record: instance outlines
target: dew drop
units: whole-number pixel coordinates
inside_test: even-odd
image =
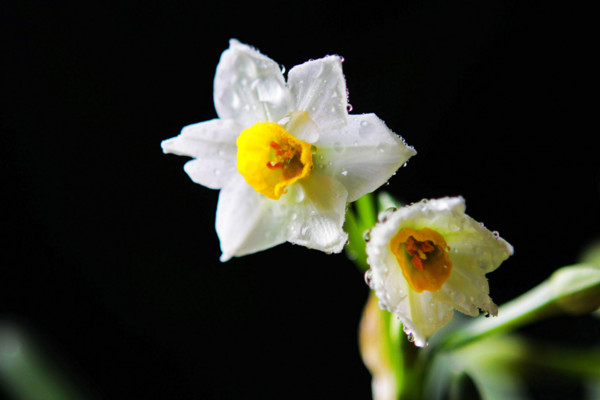
[[[219,176],[221,173],[222,172],[218,169],[214,169],[213,172],[215,176]]]
[[[222,155],[223,157],[225,153],[223,149],[219,149],[218,148],[217,155],[222,157]]]
[[[372,288],[373,280],[373,273],[371,269],[370,269],[366,271],[364,276],[365,282],[366,282],[368,286]]]
[[[348,175],[348,171],[346,170],[344,170],[340,173],[344,176],[347,176]]]
[[[370,229],[366,231],[365,231],[363,235],[363,239],[365,242],[369,242],[371,238],[371,231]]]
[[[302,236],[306,236],[309,230],[309,226],[307,225],[306,225],[301,228],[301,234]]]
[[[334,150],[338,153],[340,153],[344,151],[344,147],[341,142],[336,142],[333,144]]]
[[[378,222],[382,223],[387,221],[387,219],[397,210],[395,207],[391,207],[379,213],[377,218]]]
[[[281,65],[281,73],[284,74],[285,74],[286,70],[285,66],[283,65]]]
[[[456,232],[460,230],[460,226],[457,224],[451,223],[448,227],[449,230],[453,232]]]
[[[386,146],[382,143],[381,143],[377,146],[377,150],[381,153],[384,153],[386,150]]]
[[[452,296],[453,300],[457,303],[464,303],[465,301],[465,296],[463,293],[459,292],[454,292]]]
[[[412,343],[415,339],[414,340],[414,336],[412,332],[410,333],[408,333],[407,336],[408,341]]]
[[[348,112],[352,112],[353,110],[353,106],[350,104],[349,103],[346,107]]]
[[[359,135],[366,137],[371,136],[371,135],[374,131],[374,126],[369,121],[365,120],[364,120],[360,122],[359,131]]]
[[[301,186],[297,185],[294,195],[294,200],[299,203],[303,201],[305,197],[305,192]]]
[[[298,218],[298,214],[294,212],[291,214],[291,219],[294,220],[296,220]]]
[[[499,238],[500,236],[499,232],[497,231],[493,231],[492,233],[494,237],[495,238]]]

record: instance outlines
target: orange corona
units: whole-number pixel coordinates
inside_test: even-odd
[[[452,263],[447,252],[447,244],[443,237],[437,232],[429,228],[425,228],[418,230],[406,227],[400,230],[393,238],[390,242],[391,251],[395,256],[409,285],[417,292],[422,292],[425,290],[433,292],[439,290],[451,274],[452,267]]]

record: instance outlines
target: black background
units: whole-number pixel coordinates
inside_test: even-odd
[[[181,169],[185,158],[161,154],[160,141],[177,135],[182,126],[216,117],[212,101],[212,82],[219,57],[232,37],[254,46],[287,68],[329,54],[341,54],[354,113],[374,112],[419,152],[384,188],[406,202],[449,195],[464,195],[468,213],[514,245],[515,255],[489,276],[492,298],[500,305],[544,280],[555,268],[575,262],[582,249],[598,236],[600,205],[596,90],[592,89],[593,13],[571,3],[491,1],[420,1],[381,7],[371,1],[354,6],[349,3],[206,3],[40,2],[20,1],[4,4],[2,14],[3,65],[1,117],[3,242],[0,317],[26,327],[57,353],[76,379],[100,398],[222,399],[227,398],[370,398],[370,379],[357,351],[357,325],[368,290],[359,271],[342,255],[327,255],[289,244],[222,264],[213,222],[218,192],[193,184]],[[578,343],[593,343],[600,332],[597,320],[585,317],[556,319],[530,327],[527,334]],[[557,392],[551,387],[537,397],[553,399]]]

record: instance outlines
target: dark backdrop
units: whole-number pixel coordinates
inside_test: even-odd
[[[73,376],[101,398],[221,399],[226,398],[369,398],[371,378],[359,359],[356,336],[358,321],[368,291],[361,275],[343,255],[331,256],[288,244],[223,264],[213,223],[218,192],[193,184],[182,170],[185,158],[161,154],[160,141],[178,134],[182,126],[215,117],[211,86],[218,59],[232,37],[253,45],[287,68],[331,53],[342,54],[353,113],[375,112],[420,152],[384,188],[407,202],[448,195],[464,195],[468,213],[515,245],[515,255],[490,277],[492,297],[499,305],[539,283],[557,268],[574,262],[582,249],[597,236],[600,210],[596,107],[585,95],[592,94],[592,13],[571,3],[491,1],[421,1],[379,7],[376,3],[257,3],[209,5],[204,2],[129,3],[88,1],[79,3],[14,1],[2,6],[3,64],[1,118],[3,243],[0,316],[31,331],[56,353]],[[533,326],[527,334],[585,343],[593,342],[600,332],[592,318],[565,318]]]

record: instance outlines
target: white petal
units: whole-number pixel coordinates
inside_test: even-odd
[[[290,219],[291,227],[289,241],[293,243],[330,253],[337,253],[341,252],[349,236],[342,229],[345,216],[347,193],[343,185],[331,178],[323,175],[317,171],[313,171],[308,178],[301,180],[291,187],[289,192],[290,200],[296,199]]]
[[[410,290],[407,299],[402,306],[394,311],[403,323],[405,332],[413,335],[415,346],[422,347],[427,344],[427,338],[434,334],[438,330],[452,320],[454,312],[454,308],[450,305],[435,300],[434,295],[430,292],[425,291],[420,293]]]
[[[296,101],[295,110],[305,111],[320,129],[340,127],[345,123],[347,115],[347,91],[340,58],[336,56],[329,56],[324,58],[307,62],[292,68],[288,75],[288,85]]]
[[[396,314],[403,324],[406,332],[411,334],[416,345],[420,347],[426,345],[428,337],[452,319],[453,313],[453,305],[440,301],[433,296],[431,292],[425,291],[421,293],[417,293],[409,286],[404,277],[396,258],[389,248],[389,242],[398,229],[390,224],[378,224],[370,231],[370,239],[367,245],[368,262],[371,267],[367,280],[371,288],[375,291],[379,301],[380,307]]]
[[[192,157],[196,159],[186,163],[184,169],[193,181],[213,189],[219,189],[230,179],[233,174],[237,174],[236,165],[236,139],[240,132],[240,128],[233,120],[224,120],[214,119],[184,127],[179,135],[164,141],[161,144],[163,152]]]
[[[219,196],[216,219],[216,229],[219,237],[222,252],[221,261],[226,261],[235,256],[240,256],[260,251],[285,242],[287,238],[287,229],[286,220],[282,215],[282,203],[269,199],[256,191],[246,183],[242,176],[238,174],[229,184],[222,189]]]
[[[298,139],[305,141],[312,144],[319,140],[320,135],[318,126],[305,112],[299,111],[295,111],[288,114],[278,122],[286,131]]]
[[[353,202],[365,194],[374,191],[390,179],[393,174],[417,152],[411,147],[406,145],[403,139],[390,130],[381,119],[374,114],[363,114],[361,115],[349,115],[347,125],[338,131],[321,131],[321,135],[317,143],[318,155],[323,157],[325,172],[340,181],[348,191],[348,201]]]
[[[479,314],[480,309],[492,315],[497,315],[497,307],[489,296],[489,286],[488,281],[478,264],[478,260],[470,254],[452,251],[450,255],[453,265],[452,273],[442,289],[446,298],[443,300],[455,305],[456,309],[468,315],[475,316]]]
[[[259,121],[265,122],[270,121],[275,122],[291,110],[291,97],[280,69],[276,62],[263,55],[256,50],[235,40],[231,40],[229,49],[224,52],[217,67],[214,83],[214,100],[217,113],[221,119],[233,119],[244,128],[248,127]]]
[[[396,313],[406,327],[415,336],[415,344],[424,343],[425,339],[451,320],[453,308],[472,316],[479,315],[479,308],[493,315],[497,315],[497,307],[489,297],[489,288],[485,272],[495,269],[512,253],[512,247],[507,243],[465,214],[465,204],[462,196],[424,201],[401,208],[387,216],[386,220],[377,224],[370,232],[370,239],[367,245],[368,262],[371,267],[367,280],[376,293],[382,307]],[[390,241],[404,226],[419,230],[427,227],[433,229],[443,236],[450,248],[448,252],[453,264],[452,273],[440,290],[433,292],[425,291],[417,294],[407,283],[396,258],[389,248]]]
[[[494,270],[513,253],[513,249],[511,245],[499,236],[497,232],[492,232],[487,229],[481,224],[465,214],[461,219],[456,217],[455,222],[460,224],[460,229],[455,232],[448,233],[445,237],[448,245],[458,254],[467,254],[477,260],[477,266],[482,273],[487,273]]]

